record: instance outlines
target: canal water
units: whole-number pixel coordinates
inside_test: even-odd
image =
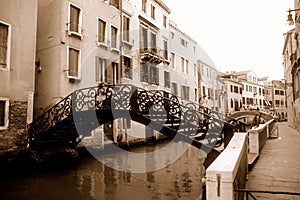
[[[200,151],[194,147],[190,146],[181,157],[169,165],[156,171],[141,173],[134,173],[119,171],[105,165],[90,155],[85,155],[75,159],[58,159],[54,161],[36,164],[23,162],[9,166],[0,166],[1,171],[0,186],[0,200],[12,199],[23,200],[21,199],[40,200],[55,200],[59,199],[68,200],[90,200],[107,199],[111,200],[118,199],[126,200],[139,199],[165,199],[169,200],[176,199],[201,199],[202,193],[202,180],[204,172],[203,159],[199,158]],[[157,146],[139,146],[130,150],[140,152],[145,150],[149,151],[149,148],[157,148]]]

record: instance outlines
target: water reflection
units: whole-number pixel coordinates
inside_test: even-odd
[[[156,171],[144,173],[133,173],[121,171],[108,167],[92,157],[86,157],[74,162],[52,166],[46,166],[43,168],[38,167],[34,169],[22,169],[16,174],[15,168],[13,172],[7,172],[0,181],[0,189],[1,199],[50,199],[73,199],[71,200],[82,199],[86,200],[95,199],[120,199],[124,200],[131,199],[201,199],[202,188],[201,181],[204,172],[203,165],[203,160],[199,159],[199,150],[190,146],[181,158],[166,167]],[[154,156],[148,156],[144,161],[140,160],[139,162],[159,162]],[[152,151],[155,146],[141,147]],[[137,148],[136,151],[141,151]]]

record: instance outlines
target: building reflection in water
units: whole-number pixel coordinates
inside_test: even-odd
[[[105,199],[120,199],[124,200],[139,199],[201,199],[202,189],[202,178],[204,173],[203,160],[199,158],[200,150],[191,146],[186,151],[179,159],[163,168],[159,170],[145,173],[133,173],[116,170],[105,165],[92,157],[86,157],[79,160],[66,166],[53,170],[47,169],[41,172],[32,171],[23,173],[22,176],[13,176],[0,180],[0,185],[1,199],[29,199],[33,200],[50,199],[70,199],[74,200]],[[150,154],[144,159],[138,162],[157,164],[159,162],[158,155]],[[152,151],[159,147],[153,146],[139,147],[135,151]],[[118,163],[118,159],[111,161]],[[127,164],[122,162],[118,164]],[[164,160],[168,164],[169,162]]]

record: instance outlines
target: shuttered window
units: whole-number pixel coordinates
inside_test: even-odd
[[[5,105],[6,101],[0,100],[0,127],[5,125]]]
[[[129,33],[130,29],[130,18],[126,16],[123,16],[123,40],[129,42],[130,42],[130,31]]]
[[[7,64],[8,46],[8,42],[9,26],[0,22],[0,67],[2,68],[6,68],[8,67]]]
[[[106,41],[106,33],[105,35],[106,31],[106,22],[100,19],[98,19],[98,42],[103,43],[107,42]]]
[[[77,7],[74,5],[70,4],[70,15],[69,30],[73,32],[79,33],[80,23],[80,15],[81,9]]]
[[[69,48],[68,70],[68,76],[71,77],[76,78],[80,78],[79,76],[80,60],[80,50],[70,47]]]

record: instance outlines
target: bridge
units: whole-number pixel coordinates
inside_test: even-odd
[[[90,136],[92,131],[101,125],[119,118],[126,118],[152,128],[170,138],[176,137],[206,152],[210,152],[207,159],[207,163],[210,163],[221,153],[214,148],[218,146],[223,142],[226,147],[234,132],[245,131],[246,123],[212,110],[190,101],[184,100],[170,93],[160,90],[155,90],[151,91],[128,84],[113,85],[105,84],[101,84],[98,86],[84,88],[76,90],[67,96],[35,120],[29,126],[28,135],[28,151],[33,155],[43,155],[47,150],[56,148],[67,148],[76,149],[81,137]]]

